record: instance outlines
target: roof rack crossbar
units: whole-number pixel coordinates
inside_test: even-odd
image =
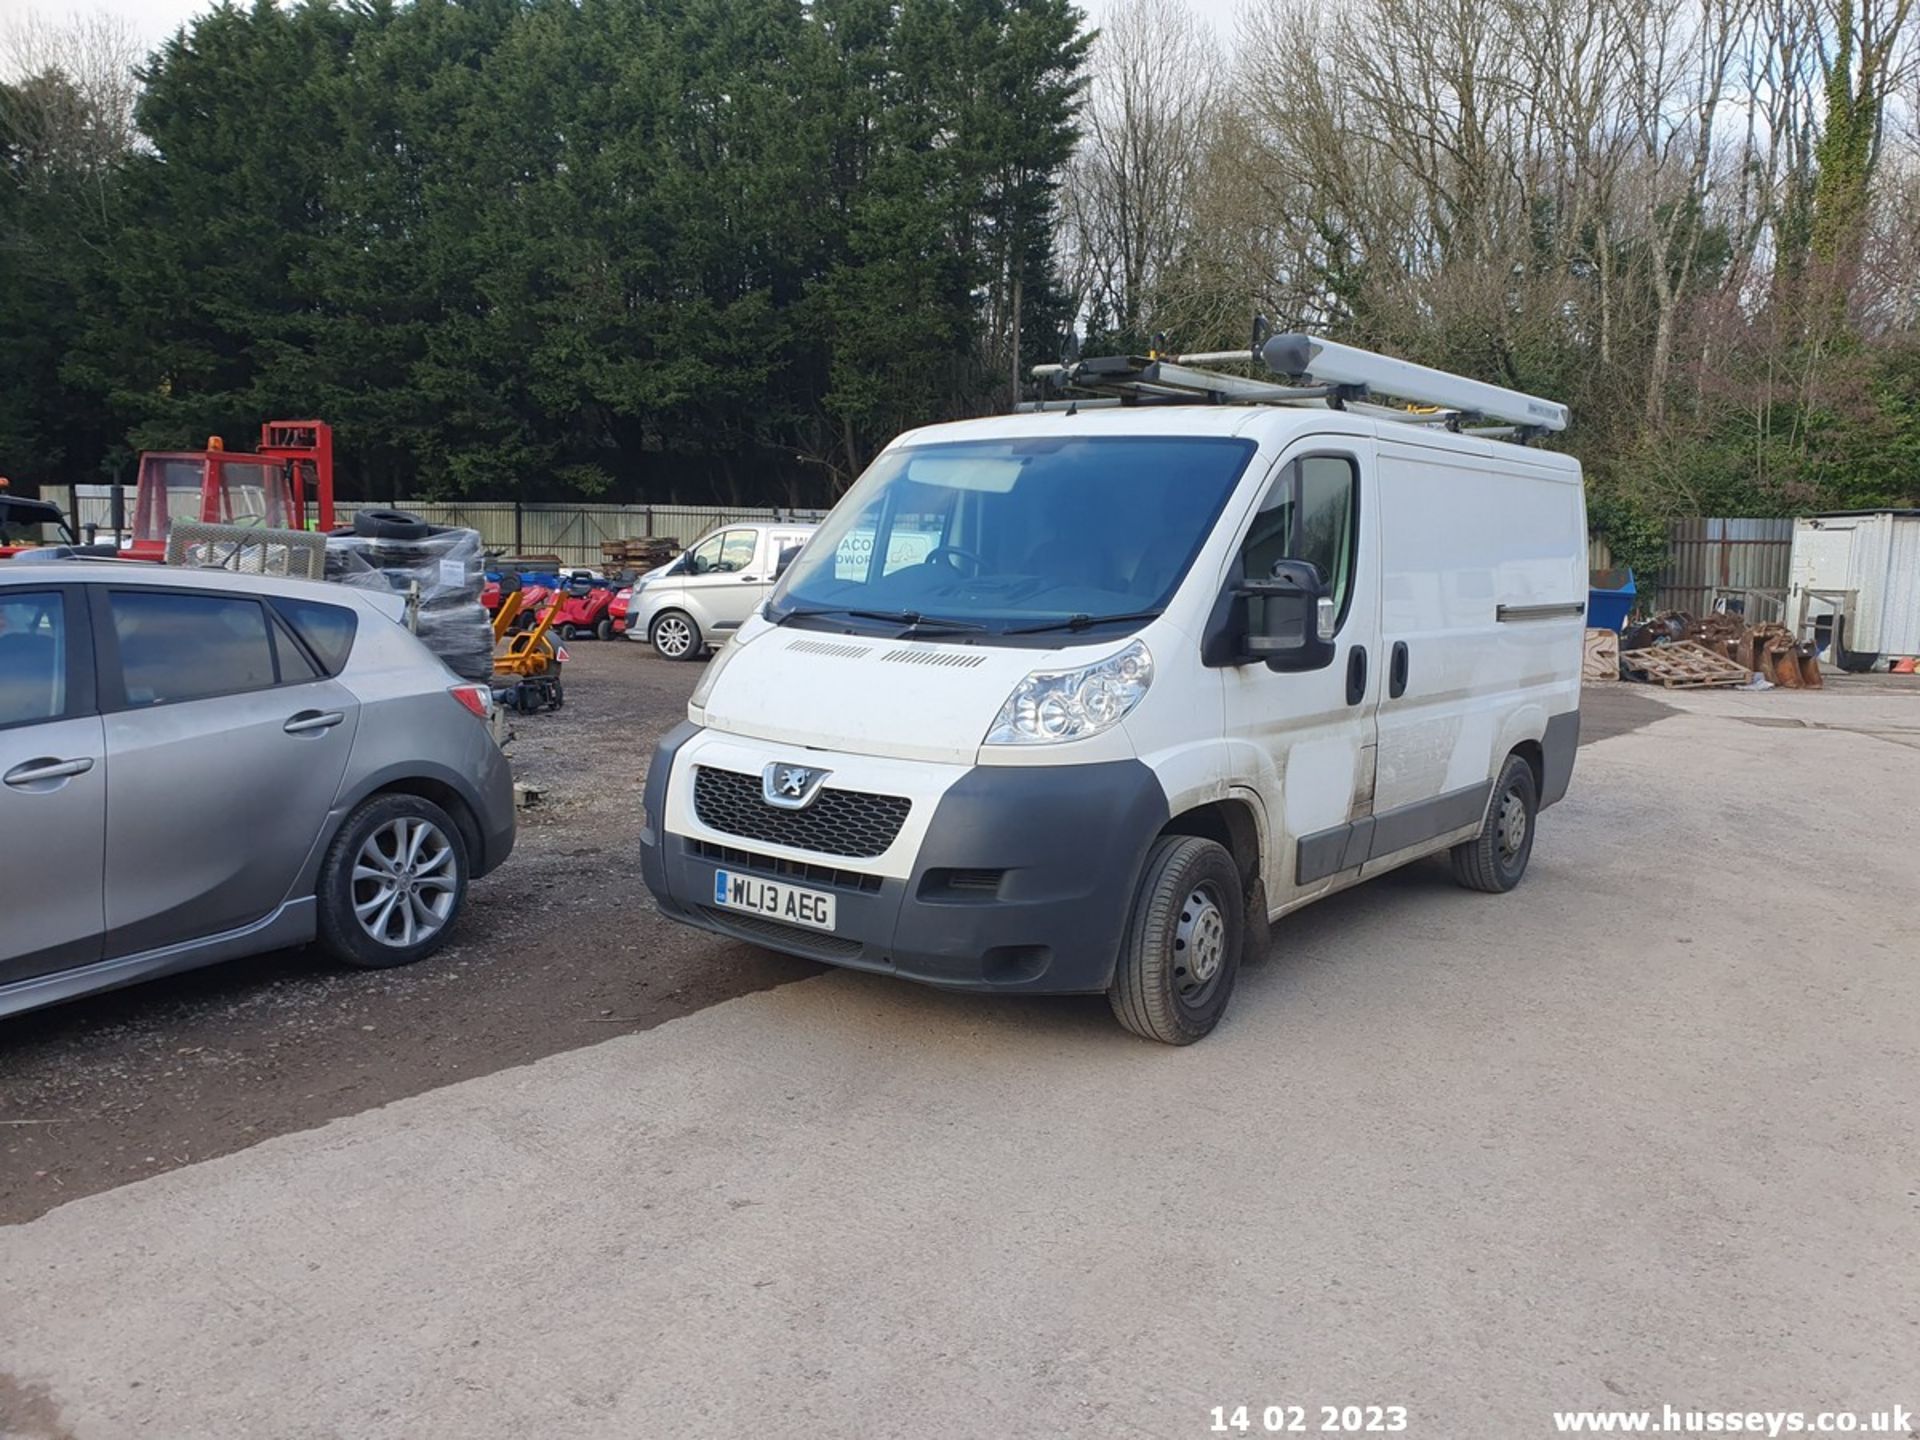
[[[1254,348],[1187,355],[1103,356],[1033,367],[1034,378],[1056,392],[1082,392],[1090,398],[1076,400],[1069,394],[1017,405],[1016,412],[1033,413],[1089,406],[1180,403],[1324,405],[1383,420],[1445,429],[1484,438],[1525,440],[1566,428],[1571,418],[1565,405],[1310,335],[1268,335],[1262,322],[1256,322]],[[1220,364],[1263,365],[1280,383],[1200,367]],[[1408,409],[1381,403],[1377,396],[1408,402]]]

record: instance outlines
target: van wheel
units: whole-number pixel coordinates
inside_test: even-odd
[[[415,962],[444,945],[463,903],[468,875],[468,852],[460,828],[442,808],[416,795],[391,794],[373,797],[353,812],[331,845],[322,866],[317,892],[320,939],[335,958],[354,968],[390,968]]]
[[[649,631],[649,640],[656,652],[668,660],[685,661],[697,658],[701,651],[702,641],[698,625],[691,617],[682,612],[669,610],[654,618]]]
[[[1537,816],[1537,787],[1531,766],[1519,755],[1509,755],[1494,788],[1491,804],[1479,835],[1452,848],[1449,852],[1455,880],[1465,887],[1491,893],[1503,893],[1514,888],[1525,872],[1534,838]]]
[[[1245,905],[1238,870],[1229,852],[1217,843],[1200,837],[1170,836],[1158,840],[1149,854],[1108,995],[1114,1014],[1121,1024],[1139,1036],[1173,1045],[1189,1045],[1210,1033],[1227,1007],[1237,975],[1242,949]]]

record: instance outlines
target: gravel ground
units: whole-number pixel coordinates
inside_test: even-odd
[[[540,805],[523,813],[515,854],[501,870],[474,885],[453,944],[414,968],[369,974],[342,970],[316,949],[276,952],[0,1022],[0,1223],[19,1223],[64,1202],[436,1087],[655,1025],[736,995],[816,973],[816,967],[661,922],[654,913],[634,864],[642,781],[655,737],[680,719],[701,667],[660,661],[641,645],[574,642],[563,710],[516,719],[511,753],[518,778],[541,789]]]
[[[0,1022],[0,1224],[23,1222],[65,1202],[464,1079],[644,1029],[742,994],[816,974],[819,967],[660,921],[642,887],[634,861],[641,787],[654,739],[678,720],[702,667],[661,661],[640,644],[575,642],[562,711],[517,718],[511,752],[517,777],[541,790],[539,805],[523,814],[516,852],[504,868],[475,885],[454,942],[426,962],[400,971],[342,971],[317,950],[289,951],[180,976]],[[1643,725],[1666,710],[1643,691],[1608,686],[1587,699],[1583,743]]]

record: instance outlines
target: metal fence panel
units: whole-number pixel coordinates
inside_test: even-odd
[[[819,510],[788,510],[764,506],[705,506],[402,500],[396,505],[434,524],[467,527],[479,532],[486,550],[499,554],[553,554],[569,566],[598,566],[603,542],[631,538],[671,538],[688,545],[716,527],[738,521],[792,519],[815,523],[827,513]],[[110,533],[110,487],[103,485],[77,486],[77,528],[91,523]],[[349,524],[357,508],[390,508],[383,502],[370,501],[336,506],[338,523]],[[127,495],[127,520],[132,521],[131,486]]]
[[[1787,588],[1793,529],[1792,518],[1711,518],[1676,520],[1668,526],[1669,560],[1657,580],[1657,608],[1702,614],[1711,608],[1715,590],[1782,591]]]

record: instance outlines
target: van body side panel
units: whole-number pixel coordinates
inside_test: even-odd
[[[1569,465],[1531,465],[1526,458],[1381,439],[1378,466],[1382,546],[1382,649],[1406,646],[1406,684],[1401,696],[1382,696],[1379,717],[1375,813],[1404,817],[1370,847],[1373,861],[1466,827],[1461,796],[1481,793],[1516,745],[1545,742],[1556,717],[1577,712],[1584,618],[1576,604],[1586,597],[1584,510],[1578,472]],[[1572,751],[1562,720],[1542,789],[1555,800],[1565,791]]]

